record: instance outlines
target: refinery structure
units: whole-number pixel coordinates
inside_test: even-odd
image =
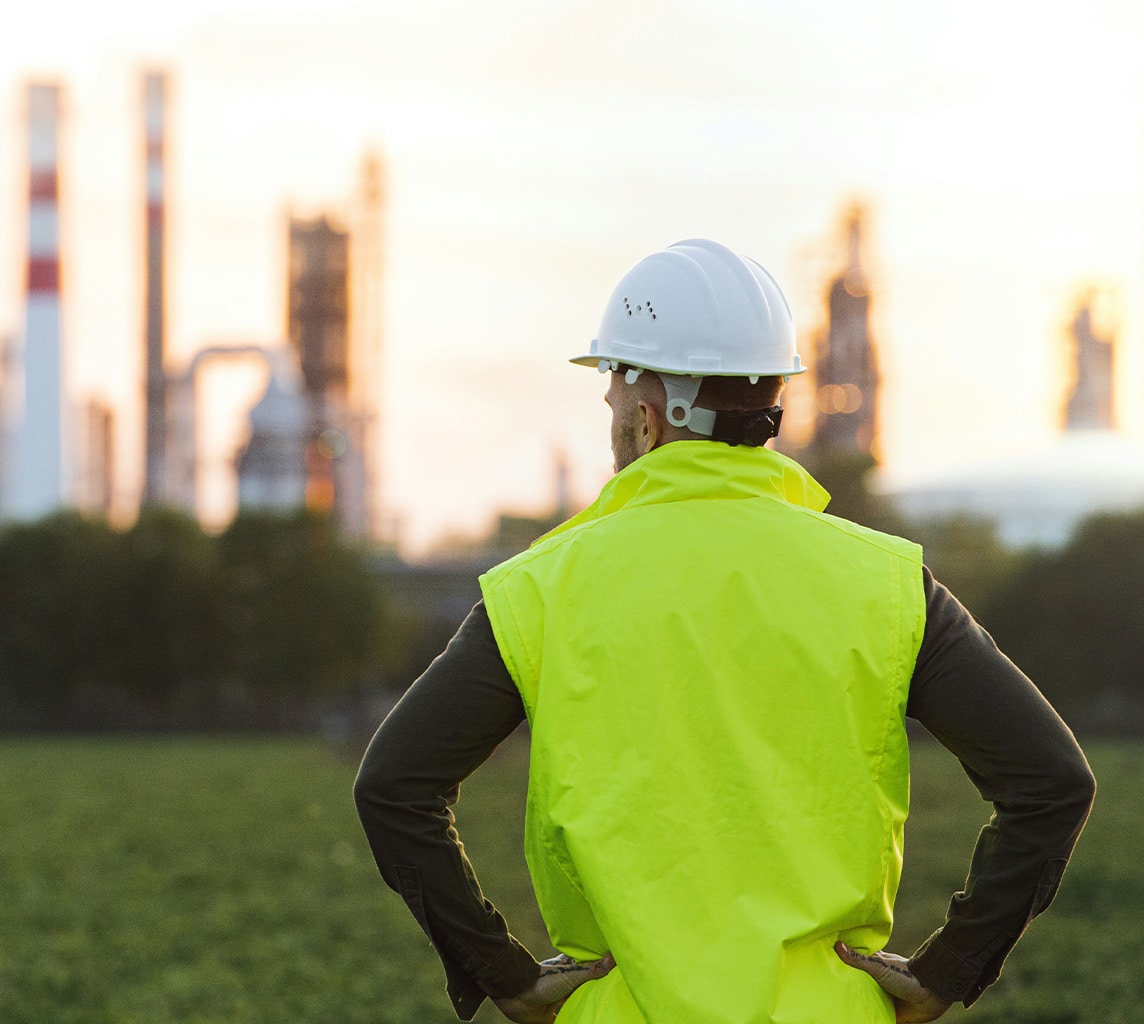
[[[879,376],[870,320],[870,283],[863,261],[864,210],[855,206],[847,214],[845,220],[846,254],[844,263],[830,281],[826,293],[827,324],[814,340],[811,365],[815,383],[815,420],[812,447],[817,455],[841,452],[873,453],[876,445]]]
[[[806,443],[794,446],[797,455],[820,459],[837,453],[877,457],[878,414],[881,380],[878,349],[871,320],[872,301],[876,287],[865,266],[865,210],[854,205],[843,216],[844,253],[828,276],[823,297],[825,322],[811,337],[810,377],[813,400],[813,426]],[[1116,359],[1116,339],[1111,328],[1098,329],[1096,309],[1100,295],[1091,288],[1077,300],[1067,331],[1067,358],[1071,375],[1063,398],[1059,426],[1063,434],[1114,432],[1118,428],[1115,407]]]
[[[144,167],[144,234],[140,242],[145,265],[143,359],[144,470],[140,506],[168,505],[198,516],[200,512],[200,420],[205,399],[199,392],[201,370],[211,364],[253,359],[264,363],[269,382],[249,413],[248,435],[233,459],[239,506],[282,511],[305,507],[331,513],[348,536],[378,537],[376,395],[381,343],[381,226],[384,202],[384,172],[377,157],[367,157],[349,225],[330,214],[311,218],[287,217],[288,255],[280,342],[272,344],[213,345],[201,348],[185,365],[174,365],[166,343],[168,75],[152,71],[142,77],[138,124]],[[65,399],[66,327],[61,321],[60,186],[61,84],[35,81],[26,87],[27,218],[23,330],[3,345],[0,388],[0,520],[31,519],[68,506],[105,514],[111,512],[115,461],[112,410],[95,400],[72,410]]]
[[[1144,460],[1138,445],[1118,432],[1115,402],[1116,364],[1116,331],[1099,321],[1100,296],[1094,288],[1077,299],[1065,334],[1069,379],[1062,395],[1058,434],[1043,446],[1008,458],[988,452],[958,468],[939,468],[905,479],[878,468],[878,413],[881,377],[871,313],[878,286],[866,266],[865,212],[857,205],[845,213],[842,224],[845,242],[823,292],[824,324],[811,338],[812,426],[808,439],[791,452],[814,467],[839,460],[875,467],[868,483],[894,501],[895,507],[912,521],[938,521],[967,517],[994,523],[1000,541],[1014,547],[1063,545],[1083,518],[1100,511],[1115,512],[1144,507]]]

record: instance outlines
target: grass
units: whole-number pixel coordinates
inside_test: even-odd
[[[401,902],[378,878],[352,808],[351,787],[357,763],[316,742],[301,740],[5,740],[0,745],[0,1020],[8,1024],[246,1024],[415,1024],[453,1021],[436,956]],[[1144,849],[1144,778],[1138,746],[1096,743],[1088,749],[1101,786],[1096,809],[1053,908],[1033,925],[1010,959],[1002,979],[969,1013],[976,1024],[1109,1024],[1138,1020],[1143,991],[1144,929],[1138,920],[1144,889],[1137,851]],[[914,811],[907,833],[907,865],[892,948],[907,953],[941,921],[949,894],[961,884],[976,832],[988,813],[952,759],[936,745],[924,744],[915,752]],[[537,955],[549,954],[522,862],[520,833],[526,747],[516,736],[467,784],[458,811],[459,826],[487,893]],[[502,1020],[487,1003],[477,1021]]]
[[[2,754],[0,879],[0,1019],[8,1024],[168,1022],[396,1022],[448,1019],[434,985],[414,983],[426,973],[425,940],[415,925],[386,900],[357,823],[350,796],[354,768],[311,742],[168,741],[6,742]]]

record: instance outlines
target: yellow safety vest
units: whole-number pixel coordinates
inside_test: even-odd
[[[525,850],[540,908],[555,947],[580,960],[612,952],[619,966],[606,978],[580,987],[559,1014],[564,1024],[893,1024],[891,1002],[871,978],[840,963],[831,947],[838,938],[864,951],[882,948],[891,931],[909,789],[904,704],[925,621],[920,548],[822,513],[829,496],[800,466],[776,452],[701,441],[680,441],[646,454],[607,482],[595,504],[480,580],[499,650],[523,698],[532,733]]]

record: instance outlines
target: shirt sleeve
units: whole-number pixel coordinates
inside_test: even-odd
[[[445,969],[447,989],[459,1019],[471,1020],[486,996],[505,997],[518,994],[538,979],[540,967],[528,950],[511,934],[502,916],[484,895],[454,827],[451,805],[459,799],[460,785],[525,718],[521,698],[503,663],[482,601],[475,606],[445,650],[413,684],[382,723],[365,753],[353,790],[359,816],[383,880],[402,897],[435,948]]]
[[[992,639],[945,587],[923,569],[927,606],[925,631],[911,685],[907,711],[956,756],[983,799],[993,804],[993,814],[979,835],[963,890],[952,896],[945,923],[911,957],[911,969],[923,984],[945,999],[970,1005],[1000,974],[1006,957],[1033,918],[1049,907],[1088,814],[1096,790],[1093,775],[1070,730],[1028,678],[997,648]]]

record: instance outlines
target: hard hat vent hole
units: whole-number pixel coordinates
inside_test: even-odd
[[[629,317],[642,313],[646,310],[653,320],[656,319],[656,315],[649,299],[642,304],[637,304],[633,310],[629,299],[625,297],[623,300],[626,314]]]

